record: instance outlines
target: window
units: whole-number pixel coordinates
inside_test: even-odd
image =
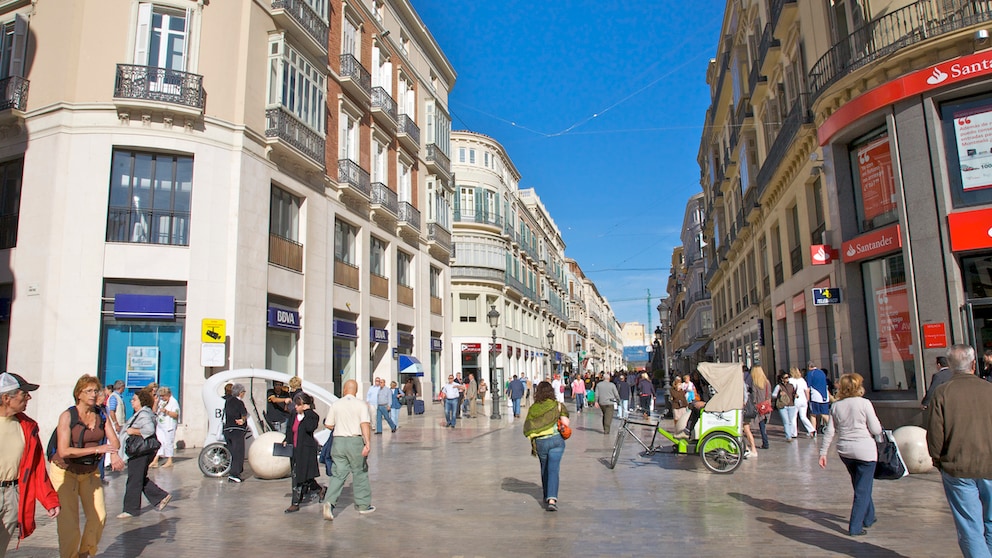
[[[181,71],[186,71],[188,48],[189,11],[144,3],[140,3],[138,11],[138,19],[133,60],[135,65],[146,66]]]
[[[273,186],[271,190],[270,219],[270,233],[287,240],[298,242],[299,238],[299,215],[301,199],[277,187]]]
[[[434,298],[441,298],[442,293],[441,276],[441,270],[431,265],[430,270],[430,296]]]
[[[16,247],[18,223],[19,204],[23,167],[23,159],[0,163],[0,250]]]
[[[28,18],[21,14],[15,14],[15,19],[3,25],[2,30],[2,42],[0,42],[0,79],[13,76],[24,77],[24,63],[27,45]]]
[[[387,184],[387,172],[386,167],[387,147],[377,140],[373,140],[372,167],[371,182]]]
[[[349,224],[339,220],[335,220],[335,259],[344,263],[351,265],[357,265],[355,258],[355,249],[357,242],[357,229]]]
[[[286,42],[282,35],[274,35],[270,40],[268,105],[273,106],[280,106],[323,137],[325,129],[325,86],[326,76],[322,73],[301,54]]]
[[[822,183],[819,176],[813,183],[810,191],[808,203],[811,223],[814,227],[811,236],[811,244],[819,244],[823,243],[823,234],[825,231],[825,221],[823,204],[822,199]]]
[[[401,75],[398,82],[398,94],[397,103],[399,114],[405,114],[413,120],[415,116],[416,96],[412,83],[405,76]]]
[[[340,119],[340,159],[345,159],[357,162],[359,157],[358,150],[358,138],[359,128],[358,119],[348,112],[342,112]]]
[[[478,296],[463,294],[459,296],[459,318],[461,322],[478,322]]]
[[[107,242],[148,243],[188,246],[191,189],[193,161],[191,157],[120,150],[114,150],[112,162],[107,235]]]
[[[370,272],[374,275],[381,277],[386,277],[386,267],[385,263],[386,251],[386,246],[383,241],[374,237],[370,237]]]
[[[397,280],[399,285],[407,287],[412,287],[411,282],[411,267],[412,257],[408,254],[401,251],[397,251]]]
[[[412,203],[412,174],[410,165],[400,160],[399,167],[399,182],[397,194],[398,196],[398,201],[403,202]]]
[[[915,390],[915,363],[910,310],[903,257],[901,253],[864,263],[862,268],[869,334],[867,338],[878,341],[869,344],[872,368],[872,389],[877,391],[888,390]]]
[[[358,33],[357,26],[347,17],[344,18],[342,33],[342,54],[348,54],[360,60],[360,54],[358,48]]]
[[[470,149],[469,152],[469,163],[471,164],[475,164],[476,162],[476,153],[475,149]]]
[[[956,208],[988,204],[992,202],[992,180],[989,173],[990,155],[987,143],[983,135],[992,115],[992,97],[986,95],[979,97],[966,99],[944,104],[940,108],[941,123],[944,140],[944,159],[947,165],[949,187],[952,203]]]
[[[456,208],[459,212],[462,218],[473,218],[475,214],[475,189],[470,187],[459,187],[459,195],[457,199],[458,206]]]
[[[787,228],[790,250],[791,272],[793,275],[799,272],[803,267],[803,263],[802,244],[800,234],[800,227],[798,205],[794,205],[787,210],[789,214],[788,229]]]
[[[459,158],[459,162],[461,163],[465,163],[466,161],[466,149],[464,148],[459,148],[458,156]]]
[[[880,227],[897,221],[896,192],[889,137],[885,129],[877,130],[853,143],[850,148],[849,156],[851,164],[856,205],[858,213],[860,230],[864,231]]]

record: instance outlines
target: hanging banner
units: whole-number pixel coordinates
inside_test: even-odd
[[[962,185],[963,191],[985,188],[992,186],[992,110],[988,106],[979,108],[973,108],[953,114],[955,133]]]
[[[857,148],[858,164],[858,173],[861,185],[863,211],[865,220],[870,220],[895,210],[896,205],[895,187],[889,142],[889,138],[885,136]]]
[[[882,360],[888,362],[898,362],[909,361],[913,359],[911,347],[912,339],[907,292],[905,283],[877,289],[875,294],[877,329],[879,336],[879,346]]]

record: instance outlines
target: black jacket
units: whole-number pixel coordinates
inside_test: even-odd
[[[319,447],[313,435],[319,425],[319,416],[311,409],[307,409],[304,413],[299,425],[293,451],[292,463],[293,471],[292,471],[294,483],[298,484],[320,476],[317,459]],[[298,416],[294,414],[289,421],[285,440],[287,444],[293,444],[293,425]]]

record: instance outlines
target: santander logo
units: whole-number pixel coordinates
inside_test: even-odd
[[[812,256],[813,260],[820,262],[824,262],[828,260],[828,255],[821,245]]]
[[[851,244],[848,249],[845,256],[852,257],[857,254],[857,250],[854,245],[855,244]]]
[[[936,85],[941,83],[948,78],[948,74],[942,71],[938,68],[934,68],[933,72],[926,80],[928,84],[932,85]]]

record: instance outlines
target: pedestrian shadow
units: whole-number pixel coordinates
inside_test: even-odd
[[[167,517],[159,522],[124,531],[116,537],[114,541],[103,553],[109,556],[141,556],[148,545],[159,542],[175,542],[179,518]],[[134,521],[139,520],[135,517]]]
[[[543,503],[543,487],[535,483],[510,477],[502,478],[501,489],[507,491],[532,496],[538,503]]]
[[[746,494],[736,493],[728,493],[729,496],[760,510],[793,515],[807,519],[823,527],[846,535],[848,518],[834,514],[813,509],[795,506],[771,499],[758,499]]]
[[[906,556],[884,547],[854,539],[845,534],[840,536],[814,529],[792,525],[772,518],[758,517],[758,521],[768,524],[770,529],[780,535],[802,544],[819,549],[829,549],[831,552],[856,557],[870,556],[874,558],[907,558]]]

